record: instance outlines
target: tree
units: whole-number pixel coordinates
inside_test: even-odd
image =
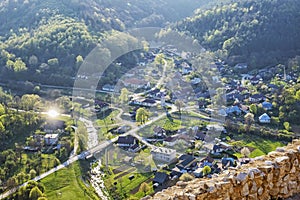
[[[0,122],[0,136],[4,136],[3,135],[5,131],[5,127],[1,121]]]
[[[50,59],[47,61],[48,65],[53,67],[54,66],[55,67],[59,65],[59,60],[57,58],[54,58]]]
[[[7,60],[6,63],[6,67],[9,69],[13,70],[14,68],[14,62],[11,60]]]
[[[43,196],[43,194],[40,189],[36,186],[33,188],[32,188],[29,194],[29,198],[32,200],[37,200],[38,198]]]
[[[79,54],[76,58],[76,66],[79,67],[80,67],[80,66],[83,62],[84,61],[82,56],[80,55]]]
[[[26,94],[22,96],[21,101],[20,103],[23,109],[29,111],[27,110],[32,110],[37,106],[40,101],[40,97],[38,95],[32,94]]]
[[[180,114],[181,116],[181,110],[184,104],[182,100],[177,99],[175,102],[175,106],[177,107],[178,111]]]
[[[202,173],[203,171],[203,176],[205,176],[211,173],[211,168],[208,166],[206,166],[204,167]]]
[[[284,122],[283,125],[285,129],[285,130],[290,131],[291,130],[290,123],[288,122]]]
[[[1,103],[0,106],[0,116],[4,114],[5,114],[5,109],[3,105]]]
[[[249,108],[251,113],[256,114],[257,114],[257,106],[255,104],[251,104]]]
[[[165,62],[164,58],[164,54],[160,53],[161,54],[158,54],[155,58],[154,62],[159,65],[163,65]]]
[[[148,120],[149,116],[149,112],[144,108],[139,108],[136,112],[136,121],[141,123],[142,124],[143,124]]]
[[[296,93],[295,99],[296,97],[297,101],[300,101],[300,91],[299,89]]]
[[[251,152],[250,152],[249,148],[245,147],[243,147],[240,152],[244,157],[249,157]]]
[[[38,60],[37,56],[33,55],[31,56],[30,57],[28,61],[29,65],[33,67],[37,65],[38,64]]]
[[[193,176],[187,173],[184,173],[184,174],[180,176],[179,180],[185,182],[187,182],[192,180],[195,178]]]
[[[127,88],[122,88],[121,91],[119,98],[120,102],[123,104],[128,102],[128,98],[129,92]]]
[[[244,117],[246,125],[247,131],[248,133],[249,131],[251,126],[254,122],[254,115],[251,113],[247,113]]]
[[[148,191],[149,193],[150,189],[150,186],[145,182],[144,182],[140,185],[139,190],[139,191],[144,193],[144,195],[146,195]]]
[[[29,173],[30,175],[31,180],[32,179],[36,177],[37,172],[33,169],[31,169]]]
[[[26,71],[27,70],[27,66],[26,65],[21,59],[22,58],[18,58],[14,63],[13,70],[16,72]]]

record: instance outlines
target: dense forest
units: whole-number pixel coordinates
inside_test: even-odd
[[[262,67],[266,65],[275,64],[285,61],[288,57],[292,57],[300,53],[300,28],[298,25],[300,22],[300,15],[299,11],[300,5],[300,1],[296,0],[245,0],[229,4],[219,5],[209,9],[198,9],[195,15],[180,22],[177,25],[178,30],[186,32],[194,36],[207,48],[214,51],[218,50],[223,56],[231,58],[229,61],[238,62],[247,62],[253,67]]]
[[[206,0],[180,0],[175,2],[171,0],[142,1],[134,0],[127,1],[119,0],[108,1],[100,0],[86,0],[82,1],[74,0],[54,0],[49,1],[35,0],[17,1],[7,0],[0,2],[0,19],[2,23],[0,25],[0,67],[2,78],[28,80],[35,82],[54,83],[71,82],[70,77],[76,74],[78,67],[89,52],[105,37],[110,34],[111,30],[120,31],[136,27],[162,27],[170,23],[192,14],[193,10],[204,4]]]

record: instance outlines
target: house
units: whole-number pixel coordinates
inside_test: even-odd
[[[173,177],[175,176],[180,177],[183,173],[180,169],[175,166],[172,170],[170,175]]]
[[[178,164],[176,164],[176,167],[183,173],[185,173],[189,171],[193,168],[197,166],[197,161],[195,157],[190,155],[184,154],[178,158],[179,160]]]
[[[118,128],[117,128],[115,132],[119,134],[122,134],[128,131],[129,129],[130,131],[130,126],[126,125],[124,125],[122,126]]]
[[[176,160],[176,150],[171,149],[162,147],[155,147],[151,149],[151,154],[153,157],[153,159],[169,163],[171,163]]]
[[[44,125],[43,128],[46,133],[53,133],[57,131],[59,132],[63,132],[65,128],[65,122],[61,120],[47,120]]]
[[[226,133],[226,131],[225,127],[219,124],[210,124],[205,127],[209,130],[207,131],[213,131],[222,132]]]
[[[272,92],[276,92],[280,89],[279,88],[277,85],[273,84],[269,84],[268,86],[270,91]]]
[[[218,114],[225,117],[229,115],[227,114],[225,109],[220,109],[218,112]]]
[[[187,75],[191,73],[193,71],[191,67],[183,67],[182,69],[182,73],[183,75]]]
[[[247,63],[239,63],[235,65],[234,69],[237,70],[244,70],[248,68],[248,67]]]
[[[254,77],[250,79],[251,84],[255,85],[259,83],[260,79],[256,76],[254,76]]]
[[[152,107],[156,105],[158,103],[155,100],[151,99],[139,98],[135,98],[137,99],[132,99],[129,104],[132,105],[141,106],[148,107]]]
[[[155,136],[159,138],[165,138],[166,136],[166,130],[159,126],[155,126],[153,129],[154,133],[154,137]]]
[[[240,93],[238,91],[234,90],[230,92],[225,95],[226,101],[233,101],[237,98]]]
[[[196,178],[203,178],[203,168],[200,168],[200,167],[196,169],[193,173]]]
[[[271,110],[273,107],[272,103],[268,102],[266,102],[266,101],[262,103],[262,107],[266,110]]]
[[[237,106],[232,106],[226,109],[226,113],[227,115],[232,114],[240,115],[241,113],[241,111],[239,107]]]
[[[200,83],[201,83],[201,79],[196,77],[191,80],[191,84],[196,85]]]
[[[115,86],[114,85],[106,84],[102,87],[103,92],[104,91],[111,92],[115,92]]]
[[[119,136],[117,141],[117,145],[121,147],[131,147],[135,145],[136,143],[137,145],[137,141],[136,138],[130,135],[126,136]]]
[[[54,145],[58,143],[59,135],[60,134],[46,134],[44,137],[45,146],[46,145]]]
[[[163,144],[167,146],[171,146],[171,147],[175,145],[177,143],[178,139],[178,137],[174,136],[173,137],[171,136],[166,138],[165,138],[163,142]]]
[[[216,144],[213,146],[213,149],[211,153],[214,154],[218,154],[224,151],[224,150],[220,145]]]
[[[225,142],[219,142],[219,144],[224,150],[224,151],[232,149],[233,146]]]
[[[160,185],[162,186],[166,184],[169,180],[169,175],[163,172],[157,172],[156,171],[155,176],[153,180],[153,185]]]
[[[95,111],[99,113],[100,112],[104,112],[108,110],[109,110],[109,104],[101,101],[99,100],[95,100]]]
[[[202,164],[202,166],[206,166],[207,163],[212,163],[211,164],[211,166],[214,161],[214,159],[212,157],[208,156],[207,156],[201,160],[200,161]],[[209,164],[207,165],[210,166]]]
[[[141,148],[139,145],[139,143],[138,145],[137,143],[129,147],[128,151],[131,152],[135,153],[139,151]]]
[[[145,87],[149,84],[148,83],[147,81],[135,78],[130,78],[126,79],[122,81],[125,87],[130,87],[134,89],[137,89]]]
[[[255,94],[253,95],[252,95],[249,97],[249,101],[252,103],[258,103],[266,99],[265,98],[262,94]]]
[[[206,133],[202,131],[198,131],[195,136],[195,139],[198,140],[204,141],[206,136]]]
[[[244,104],[239,104],[239,107],[242,112],[247,113],[249,112],[249,106],[243,105]]]
[[[222,168],[225,169],[229,167],[234,167],[236,165],[236,161],[232,158],[227,157],[223,157],[221,163],[222,161]]]
[[[270,116],[266,113],[265,113],[259,117],[259,122],[262,123],[270,123],[271,121],[271,120]]]

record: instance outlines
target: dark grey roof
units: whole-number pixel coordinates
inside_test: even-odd
[[[134,144],[135,142],[135,138],[133,136],[129,135],[127,136],[120,136],[117,141],[118,144]]]
[[[166,173],[162,172],[156,172],[155,176],[153,180],[153,182],[161,184],[165,183],[168,179],[168,175]]]
[[[186,156],[186,159],[182,160],[181,162],[176,165],[179,169],[185,169],[189,167],[196,161],[195,157],[191,156]]]

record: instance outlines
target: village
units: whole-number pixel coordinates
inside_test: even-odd
[[[168,47],[162,50],[155,49],[148,52],[138,66],[123,77],[116,86],[107,84],[103,86],[101,90],[118,93],[125,87],[129,95],[125,105],[111,105],[102,101],[96,101],[95,107],[99,113],[118,107],[124,111],[121,116],[121,125],[116,126],[109,130],[116,139],[111,150],[106,151],[101,157],[105,170],[105,183],[111,193],[126,191],[131,194],[135,194],[142,183],[151,184],[152,190],[156,192],[175,184],[178,180],[185,181],[197,178],[209,178],[217,175],[228,168],[240,166],[251,161],[252,158],[267,153],[253,144],[259,143],[259,137],[278,138],[283,138],[283,142],[269,148],[275,148],[290,140],[294,136],[279,134],[284,132],[278,129],[278,106],[274,99],[285,84],[292,84],[298,80],[296,74],[286,72],[284,68],[272,67],[249,72],[249,66],[245,63],[239,63],[232,67],[217,59],[209,66],[215,76],[211,77],[211,81],[224,91],[222,98],[226,99],[224,104],[216,108],[212,105],[211,98],[218,93],[217,88],[209,89],[200,73],[188,60],[189,53],[180,54],[172,47]],[[256,135],[253,142],[248,144],[235,140],[248,133]],[[137,121],[137,113],[140,108],[146,110],[148,123],[144,121]],[[138,131],[134,132],[130,131],[138,126]],[[123,185],[129,179],[128,186]],[[128,187],[128,191],[123,188]]]

